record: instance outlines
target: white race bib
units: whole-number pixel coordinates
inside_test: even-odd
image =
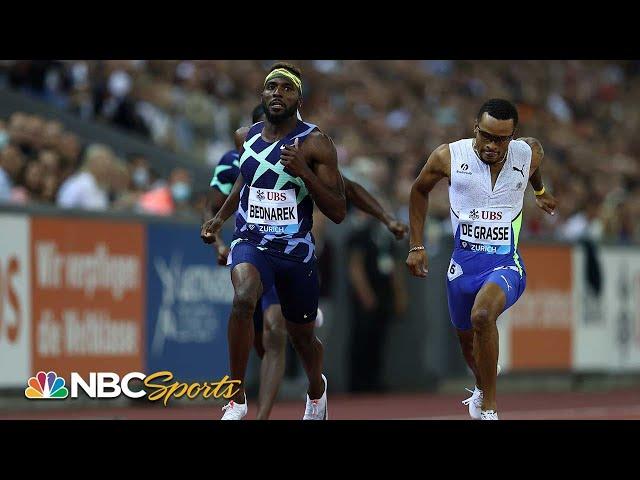
[[[251,223],[261,225],[272,225],[276,226],[297,225],[298,221],[297,203],[295,189],[281,190],[275,190],[262,188],[250,187],[248,202],[247,223]]]
[[[481,251],[487,253],[509,253],[511,242],[511,209],[507,208],[475,208],[467,211],[461,211],[459,216],[460,242],[461,246],[465,249],[476,251]]]
[[[452,281],[459,277],[459,276],[463,275],[463,270],[461,266],[456,262],[452,259],[450,260],[450,264],[447,272],[448,280]]]

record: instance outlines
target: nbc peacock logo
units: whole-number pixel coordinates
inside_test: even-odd
[[[67,398],[69,393],[67,388],[65,386],[65,381],[62,377],[58,377],[56,373],[52,371],[46,373],[41,371],[35,376],[28,379],[28,386],[25,390],[25,396],[29,399],[63,399]]]

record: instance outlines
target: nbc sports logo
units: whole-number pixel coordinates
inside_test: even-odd
[[[204,398],[230,398],[238,392],[233,387],[240,384],[241,380],[231,380],[226,374],[220,381],[188,384],[176,381],[168,384],[174,378],[172,373],[168,371],[157,372],[149,375],[139,372],[129,372],[122,377],[114,372],[90,372],[88,382],[77,372],[70,372],[70,392],[65,386],[65,380],[52,371],[47,373],[39,371],[37,375],[29,379],[25,394],[28,399],[64,399],[68,398],[77,399],[81,390],[90,398],[116,398],[122,394],[129,398],[141,398],[147,396],[150,401],[162,400],[165,407],[171,397],[178,398],[185,396],[191,400],[200,395]],[[143,386],[152,390],[138,389],[130,390],[130,382],[134,379],[142,381]],[[154,383],[157,379],[161,383]]]
[[[25,396],[30,399],[63,399],[67,398],[69,393],[67,388],[64,386],[66,381],[62,378],[57,376],[55,372],[51,371],[47,373],[41,371],[35,376],[28,379],[28,386],[25,390]]]

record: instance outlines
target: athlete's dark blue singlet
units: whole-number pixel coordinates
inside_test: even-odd
[[[298,121],[295,129],[285,137],[273,143],[266,142],[262,137],[263,122],[258,122],[250,128],[243,146],[244,151],[240,159],[240,168],[245,184],[242,190],[236,221],[235,236],[237,240],[244,239],[258,246],[266,248],[270,254],[291,260],[309,262],[314,255],[314,241],[311,231],[313,223],[313,202],[302,179],[290,175],[284,171],[284,166],[279,161],[282,147],[286,144],[291,146],[297,137],[300,146],[309,134],[317,129],[316,125]]]
[[[300,146],[311,132],[318,128],[314,125],[298,120],[295,128],[283,138],[271,143],[262,138],[263,121],[252,126],[246,136],[240,161],[240,171],[245,183],[242,189],[236,219],[236,227],[228,261],[232,268],[242,263],[250,263],[259,271],[264,292],[268,292],[275,285],[284,316],[290,322],[307,323],[315,320],[317,312],[319,289],[314,240],[311,231],[313,223],[313,201],[302,179],[288,175],[279,159],[284,145],[293,145],[296,137]]]

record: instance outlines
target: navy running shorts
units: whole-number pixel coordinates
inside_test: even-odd
[[[235,243],[232,247],[229,255],[230,259],[231,270],[241,263],[250,263],[260,272],[263,289],[269,297],[266,301],[273,300],[274,296],[270,296],[270,291],[275,287],[275,298],[279,298],[283,314],[287,321],[303,324],[312,322],[316,319],[319,297],[319,280],[315,257],[306,263],[294,260],[290,260],[269,254],[266,248],[257,246],[245,240]],[[264,302],[261,306],[266,309]]]

